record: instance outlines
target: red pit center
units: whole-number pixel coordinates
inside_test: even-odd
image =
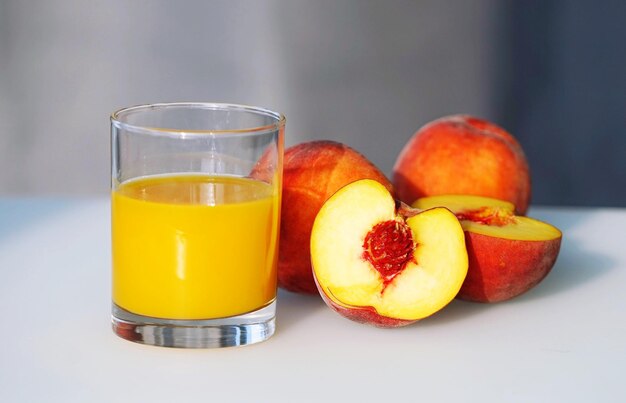
[[[514,215],[507,210],[490,207],[482,207],[478,209],[462,211],[455,214],[458,220],[465,220],[474,222],[480,224],[492,226],[504,226],[514,222],[515,220]]]
[[[365,238],[363,245],[363,258],[371,264],[381,275],[385,286],[406,267],[407,263],[414,260],[413,253],[415,246],[413,241],[411,229],[403,222],[393,220],[389,220],[375,225],[368,233]]]

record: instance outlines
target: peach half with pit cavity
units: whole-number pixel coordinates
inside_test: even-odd
[[[458,220],[448,209],[440,207],[424,210],[417,210],[394,200],[388,189],[376,181],[366,179],[354,182],[342,188],[326,201],[316,216],[311,235],[311,258],[314,278],[322,298],[333,310],[352,320],[381,327],[394,327],[406,325],[431,315],[446,306],[457,294],[466,276],[468,261],[462,229]]]

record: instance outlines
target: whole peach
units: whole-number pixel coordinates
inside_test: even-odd
[[[518,214],[525,214],[530,203],[531,191],[530,173],[527,161],[521,146],[514,137],[502,128],[488,121],[467,115],[453,115],[438,119],[420,128],[408,142],[398,156],[393,171],[393,183],[399,198],[409,204],[421,197],[448,194],[463,194],[483,196],[509,201],[514,204]]]
[[[310,237],[314,220],[324,202],[338,190],[344,186],[359,179],[372,179],[378,181],[391,191],[392,185],[382,172],[360,153],[345,145],[334,141],[311,141],[296,145],[285,150],[284,161],[278,272],[278,283],[281,288],[296,292],[314,294],[318,292],[312,274],[310,251]]]

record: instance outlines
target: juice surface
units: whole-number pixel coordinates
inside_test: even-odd
[[[256,310],[272,302],[276,294],[277,243],[279,206],[277,194],[269,184],[249,179],[223,176],[191,175],[145,177],[123,183],[112,194],[113,301],[119,306],[133,313],[152,317],[175,319],[211,319],[232,316]]]

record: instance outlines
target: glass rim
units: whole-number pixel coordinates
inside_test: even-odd
[[[166,102],[162,103],[141,104],[119,109],[113,112],[110,116],[111,124],[120,129],[147,134],[160,135],[203,135],[252,134],[277,130],[285,126],[286,121],[286,117],[282,114],[263,107],[253,106],[241,104],[208,102]],[[120,120],[123,116],[132,112],[172,108],[173,107],[183,107],[197,109],[213,110],[249,112],[258,115],[262,115],[275,119],[275,122],[267,125],[236,129],[221,129],[191,130],[155,127],[131,124]]]

